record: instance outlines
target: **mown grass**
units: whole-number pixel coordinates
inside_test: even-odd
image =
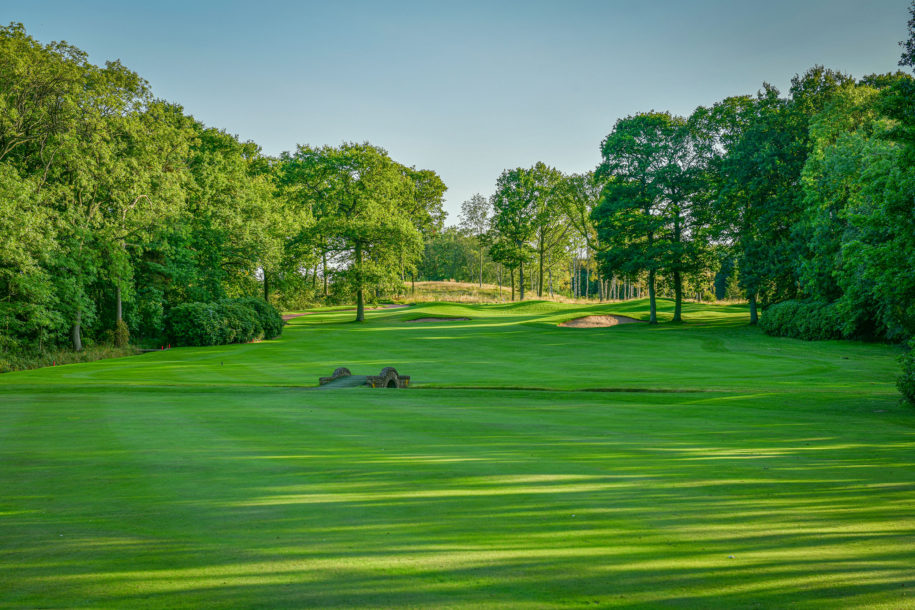
[[[530,302],[500,305],[435,304],[369,313],[367,324],[353,324],[351,312],[327,312],[294,319],[279,340],[240,346],[176,349],[131,358],[0,375],[0,551],[0,606],[247,607],[459,606],[550,607],[574,605],[709,607],[908,607],[915,586],[915,415],[894,392],[895,351],[885,346],[843,342],[808,343],[767,337],[745,326],[746,310],[737,306],[686,306],[686,325],[632,325],[603,329],[557,328],[558,321],[599,312],[645,317],[645,302],[592,306]],[[413,376],[417,391],[312,390],[319,376],[346,365],[355,373],[374,373],[387,364]],[[466,316],[473,320],[422,324],[405,321],[419,317]]]

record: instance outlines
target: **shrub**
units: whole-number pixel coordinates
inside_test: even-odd
[[[281,315],[274,306],[259,298],[253,297],[243,297],[235,300],[255,311],[262,330],[262,335],[264,339],[271,339],[281,335],[284,323]]]
[[[897,385],[905,400],[915,407],[915,337],[908,344],[907,352],[899,359],[902,366],[902,374],[897,381]]]
[[[798,338],[808,340],[815,340],[838,339],[843,337],[843,323],[837,304],[816,301],[812,302],[803,302],[790,300],[775,304],[768,307],[761,316],[759,324],[761,329],[768,335]]]
[[[206,303],[194,302],[179,305],[172,308],[166,316],[166,334],[171,343],[175,345],[196,346],[205,346],[214,345],[220,342],[219,321],[212,305]]]
[[[273,338],[282,332],[283,322],[282,317],[272,305],[253,297],[247,297],[238,299],[227,299],[214,303],[188,303],[173,307],[166,317],[166,334],[170,343],[174,345],[193,346],[204,346],[234,343],[244,343],[264,337]]]
[[[114,344],[116,347],[123,348],[127,346],[129,342],[129,330],[126,323],[122,320],[117,320],[116,327],[114,333]]]
[[[262,333],[262,329],[254,310],[234,300],[224,300],[212,305],[218,322],[217,339],[218,344],[239,343],[246,343],[260,337]]]

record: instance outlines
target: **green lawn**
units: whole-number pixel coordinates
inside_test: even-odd
[[[352,312],[322,312],[294,319],[279,340],[239,346],[173,349],[130,358],[6,374],[0,383],[0,607],[213,607],[490,606],[539,608],[551,606],[798,607],[915,607],[915,411],[901,405],[894,387],[896,351],[887,346],[845,342],[812,343],[771,338],[745,326],[746,310],[739,306],[686,305],[684,325],[630,325],[604,329],[557,328],[558,321],[597,312],[647,317],[645,301],[598,306],[533,303],[485,306],[430,304],[404,310],[371,311],[365,325],[352,324]],[[388,364],[413,377],[415,390],[310,390],[337,366],[372,375]],[[418,324],[405,321],[420,316],[470,316],[471,321]]]

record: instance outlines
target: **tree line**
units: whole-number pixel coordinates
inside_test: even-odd
[[[424,238],[442,229],[444,184],[435,172],[397,164],[382,148],[366,143],[345,143],[336,147],[301,146],[276,158],[264,155],[257,145],[200,123],[176,104],[156,98],[143,78],[116,61],[94,66],[83,51],[65,42],[42,44],[27,34],[21,23],[0,28],[0,368],[11,368],[17,359],[66,345],[75,350],[105,342],[161,344],[170,312],[184,303],[212,303],[256,294],[280,307],[294,308],[319,302],[358,302],[357,319],[363,319],[365,302],[402,281],[421,262]]]
[[[503,171],[490,197],[476,196],[462,205],[462,236],[478,246],[481,284],[485,251],[492,266],[509,272],[514,300],[516,280],[521,300],[528,285],[541,297],[547,285],[552,293],[555,267],[573,261],[566,288],[580,297],[574,286],[580,282],[574,261],[594,259],[600,299],[607,295],[604,282],[636,277],[646,288],[651,323],[658,323],[656,300],[659,284],[674,300],[673,322],[681,322],[683,296],[714,292],[719,298],[737,293],[750,304],[750,324],[760,323],[766,333],[810,339],[851,338],[912,343],[915,327],[915,78],[902,71],[858,78],[817,65],[792,79],[786,94],[766,82],[755,95],[732,96],[684,117],[652,110],[619,119],[601,144],[601,162],[592,173],[568,176],[543,163]],[[915,68],[915,2],[910,8],[909,38],[902,42],[901,67]],[[915,402],[915,355],[903,356],[904,373],[898,385]]]
[[[462,205],[461,226],[434,237],[421,268],[428,279],[492,279],[503,271],[521,299],[532,290],[539,296],[559,286],[567,295],[586,296],[585,290],[576,290],[579,261],[597,285],[590,295],[612,298],[600,282],[633,279],[649,298],[650,320],[656,324],[656,295],[660,288],[674,300],[673,322],[681,322],[683,298],[739,297],[750,304],[750,324],[760,321],[759,311],[787,301],[830,305],[840,323],[827,335],[901,341],[915,333],[915,225],[913,215],[915,135],[915,79],[903,72],[855,78],[819,65],[793,78],[787,95],[766,83],[755,96],[733,96],[683,117],[653,110],[619,119],[601,144],[601,162],[592,173],[566,175],[543,163],[503,171],[490,197],[476,195]],[[439,265],[442,242],[458,243],[458,264]]]

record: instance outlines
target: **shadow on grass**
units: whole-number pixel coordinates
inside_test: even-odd
[[[5,558],[0,603],[12,606],[427,606],[446,605],[555,606],[580,603],[613,606],[675,605],[696,607],[904,605],[915,575],[913,454],[915,435],[911,427],[857,416],[784,408],[774,416],[765,398],[732,396],[724,413],[720,402],[696,396],[626,396],[572,393],[499,395],[483,401],[479,392],[413,393],[409,401],[366,391],[356,401],[329,393],[253,392],[160,392],[135,390],[61,399],[50,394],[25,395],[0,415],[1,543]]]

